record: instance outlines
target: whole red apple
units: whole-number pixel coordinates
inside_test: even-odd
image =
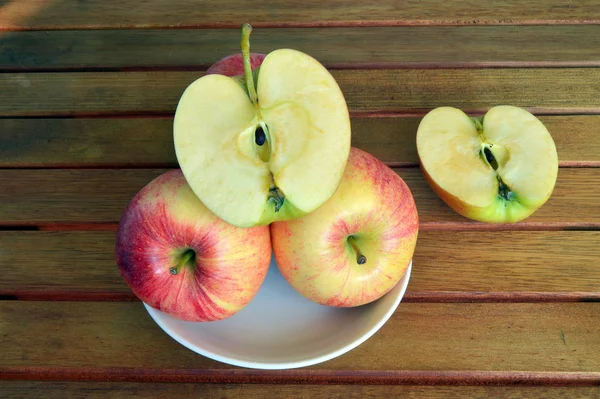
[[[413,197],[407,185],[396,173],[375,157],[359,149],[352,148],[342,181],[334,195],[323,205],[311,214],[295,220],[271,224],[272,245],[279,269],[287,281],[302,295],[320,304],[341,307],[359,306],[376,300],[392,289],[404,275],[411,261],[418,236],[418,215]]]
[[[211,213],[193,193],[180,170],[173,170],[154,179],[135,196],[123,214],[116,237],[116,260],[122,276],[137,297],[152,307],[187,321],[210,321],[223,319],[232,315],[248,304],[258,291],[267,273],[271,256],[270,234],[267,226],[242,229],[228,224]]]

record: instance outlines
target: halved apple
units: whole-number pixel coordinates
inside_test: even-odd
[[[332,75],[316,60],[304,53],[289,49],[276,50],[268,54],[258,69],[253,72],[250,63],[249,36],[252,28],[247,24],[243,26],[242,51],[245,76],[234,78],[218,74],[207,75],[193,82],[184,92],[177,107],[174,123],[174,140],[177,159],[189,185],[202,202],[214,213],[227,222],[239,227],[247,227],[300,217],[316,209],[332,196],[341,181],[350,150],[350,119],[344,96]]]
[[[417,148],[422,169],[426,179],[437,195],[453,209],[464,216],[478,221],[502,223],[519,221],[529,216],[545,203],[553,192],[558,172],[558,159],[555,144],[550,134],[541,121],[524,109],[512,106],[498,106],[490,109],[483,118],[471,118],[459,109],[448,107],[437,108],[428,113],[420,123],[417,134]]]

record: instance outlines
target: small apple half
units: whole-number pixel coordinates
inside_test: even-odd
[[[317,60],[299,51],[288,49],[275,50],[267,55],[258,69],[253,72],[250,61],[249,38],[251,27],[245,23],[242,36],[242,52],[244,60],[244,77],[231,77],[220,74],[206,75],[192,83],[184,92],[179,102],[174,119],[174,142],[178,162],[192,190],[211,211],[230,224],[241,227],[269,224],[274,221],[292,219],[313,211],[333,195],[341,180],[349,154],[351,133],[349,114],[343,94],[332,75]]]
[[[546,202],[553,192],[558,172],[558,157],[553,139],[542,122],[526,110],[512,106],[497,106],[492,108],[482,118],[471,118],[459,109],[448,107],[441,107],[433,110],[424,117],[419,126],[416,141],[421,167],[427,181],[439,197],[453,209],[464,216],[478,221],[498,223],[511,223],[527,218]]]

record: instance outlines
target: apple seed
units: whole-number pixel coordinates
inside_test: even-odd
[[[498,196],[507,201],[511,201],[515,199],[514,193],[503,181],[500,176],[497,172],[498,167],[498,163],[490,148],[494,145],[492,144],[483,144],[483,150],[482,152],[486,162],[496,171],[496,175],[498,183]]]
[[[260,126],[256,129],[255,134],[255,143],[259,146],[263,146],[266,141],[266,136],[262,126]]]
[[[497,170],[498,166],[498,164],[496,160],[489,147],[485,147],[483,151],[487,162],[494,170]]]

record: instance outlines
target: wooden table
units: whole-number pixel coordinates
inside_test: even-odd
[[[131,2],[112,0],[9,0],[0,3],[0,291],[0,398],[217,397],[361,398],[387,396],[438,398],[563,398],[600,397],[600,65],[600,1],[476,1],[360,2],[351,0],[255,3],[226,0],[215,2],[182,0]],[[416,197],[421,223],[412,277],[405,299],[388,323],[375,336],[350,353],[314,367],[277,372],[240,369],[207,359],[182,347],[160,330],[120,278],[113,256],[115,230],[124,207],[139,189],[166,169],[177,167],[172,144],[172,116],[182,90],[213,62],[238,50],[240,23],[253,22],[252,51],[265,52],[286,46],[310,53],[330,68],[345,94],[352,116],[353,144],[383,159],[405,179]],[[554,136],[561,165],[554,194],[544,207],[527,220],[515,225],[491,225],[469,221],[450,210],[427,186],[418,167],[414,133],[423,114],[436,106],[452,105],[476,115],[497,104],[520,105],[539,115]]]

